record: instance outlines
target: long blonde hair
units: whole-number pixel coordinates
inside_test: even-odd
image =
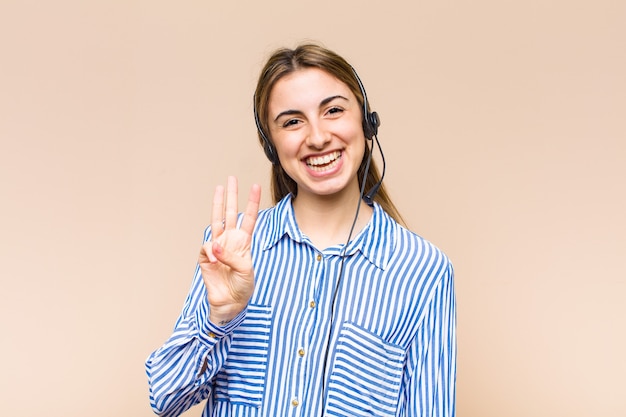
[[[265,148],[273,145],[269,134],[268,117],[268,106],[270,94],[276,82],[283,77],[300,69],[307,68],[318,68],[330,74],[348,86],[365,112],[370,111],[368,102],[366,110],[364,104],[366,99],[356,75],[351,65],[343,58],[334,52],[315,44],[306,43],[298,46],[294,49],[280,48],[272,54],[261,72],[257,85],[254,97],[254,103],[255,115],[259,130],[258,134],[260,143]],[[297,183],[287,175],[279,162],[272,164],[271,188],[274,204],[279,201],[288,194],[297,195]],[[405,225],[404,220],[390,198],[383,183],[373,198],[385,211],[399,223]],[[365,180],[365,190],[369,190],[380,181],[379,170],[372,159]],[[370,148],[366,143],[364,155],[357,174],[360,188],[362,186],[362,180],[370,154]]]

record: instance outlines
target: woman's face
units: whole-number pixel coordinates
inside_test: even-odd
[[[361,107],[356,98],[347,85],[325,71],[315,68],[309,68],[296,71],[280,79],[271,90],[268,106],[269,129],[281,164],[284,170],[298,184],[298,196],[306,193],[318,196],[331,196],[335,194],[352,190],[358,193],[358,181],[356,173],[362,160],[365,148],[365,138],[363,133]]]

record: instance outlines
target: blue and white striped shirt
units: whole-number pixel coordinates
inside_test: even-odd
[[[369,224],[347,245],[343,275],[338,286],[331,333],[332,299],[341,266],[343,244],[319,251],[297,227],[290,196],[286,196],[275,207],[260,211],[252,241],[252,257],[256,282],[255,291],[246,310],[224,328],[210,323],[206,290],[199,267],[172,336],[146,360],[146,368],[149,380],[151,405],[157,414],[177,416],[193,405],[208,399],[202,417],[261,416],[360,416],[449,417],[455,415],[456,347],[456,316],[452,266],[447,257],[433,245],[399,225],[376,203]],[[324,359],[329,341],[330,348],[324,372]],[[211,239],[210,227],[203,238]],[[201,373],[206,358],[209,367]]]

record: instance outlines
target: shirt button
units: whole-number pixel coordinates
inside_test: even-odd
[[[321,261],[322,257],[321,254],[318,254],[316,258],[318,260],[316,261]]]
[[[316,305],[315,301],[310,301],[310,304],[309,304],[311,308],[315,308],[316,306]]]
[[[298,402],[297,398],[293,398],[291,402],[292,406],[297,407],[299,404],[299,400]]]
[[[305,350],[302,348],[301,347],[298,351],[299,356],[302,357],[305,355]]]
[[[208,335],[210,338],[216,338],[216,334],[212,332],[209,332]]]

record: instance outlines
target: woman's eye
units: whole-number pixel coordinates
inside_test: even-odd
[[[298,119],[290,119],[283,123],[283,127],[295,126],[295,125],[299,123]]]
[[[338,107],[334,107],[330,109],[329,109],[328,113],[331,114],[335,114],[343,112],[343,109]]]

